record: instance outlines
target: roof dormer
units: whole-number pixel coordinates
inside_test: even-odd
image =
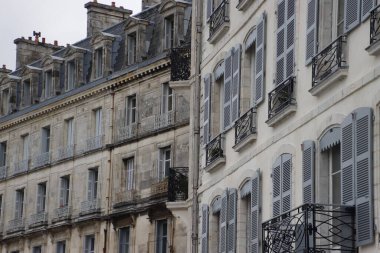
[[[39,103],[42,84],[42,69],[40,68],[29,65],[26,65],[22,67],[21,72],[21,87],[20,91],[21,95],[20,101],[20,105],[22,108],[25,107],[30,106],[30,105]]]
[[[146,31],[148,24],[149,26],[149,21],[132,17],[130,17],[126,23],[124,28],[126,36],[125,41],[126,41],[125,46],[126,58],[125,65],[129,66],[134,64],[140,62],[146,58],[147,50],[148,50],[146,42]]]
[[[64,65],[65,75],[64,82],[65,92],[81,86],[86,83],[86,77],[88,70],[84,68],[85,58],[92,57],[91,52],[87,49],[71,45],[67,45],[66,51],[63,56],[65,60]]]
[[[43,73],[42,74],[42,83],[41,100],[45,100],[47,99],[61,94],[62,91],[61,88],[63,84],[63,80],[60,75],[63,75],[63,68],[62,70],[64,60],[63,58],[49,55],[42,58],[41,63]]]

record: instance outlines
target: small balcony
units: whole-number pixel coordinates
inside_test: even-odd
[[[223,0],[220,4],[213,12],[210,17],[209,22],[209,42],[211,43],[215,42],[216,39],[223,35],[225,31],[229,28],[229,20],[230,22],[229,13],[229,5],[228,0]]]
[[[281,83],[273,90],[269,93],[268,106],[268,119],[266,122],[270,127],[274,126],[283,119],[292,113],[296,111],[296,103],[294,91],[295,79],[294,77],[290,77]]]
[[[375,55],[375,56],[380,54],[380,5],[371,11],[370,18],[370,45],[366,48],[367,52],[371,55]]]
[[[56,209],[55,210],[54,220],[52,221],[57,222],[67,220],[71,218],[71,207],[67,205],[65,206],[63,206]]]
[[[127,126],[119,127],[117,139],[118,141],[122,141],[126,140],[131,139],[137,136],[137,123],[133,123]]]
[[[7,172],[8,168],[7,166],[4,166],[0,167],[0,180],[5,180],[7,176]]]
[[[115,198],[113,202],[114,207],[117,207],[125,205],[132,202],[136,199],[137,195],[137,194],[136,190],[127,190],[125,191],[117,192],[115,196]]]
[[[10,220],[8,223],[7,232],[8,234],[12,233],[21,232],[25,230],[25,220],[22,218],[16,218],[18,219]]]
[[[50,152],[46,152],[36,156],[33,160],[33,169],[36,168],[43,167],[49,165],[50,165],[51,161],[51,154]]]
[[[263,243],[263,253],[292,252],[339,252],[352,253],[356,252],[355,243],[355,222],[354,207],[317,204],[306,204],[263,223],[262,225]]]
[[[30,216],[29,224],[29,228],[35,228],[35,227],[47,225],[48,219],[48,213],[46,212],[40,212],[35,214],[34,214]]]
[[[74,155],[74,145],[69,145],[67,146],[58,148],[56,156],[56,161],[59,161],[72,158]]]
[[[93,137],[86,140],[85,151],[86,152],[92,151],[94,150],[101,149],[103,147],[103,143],[104,135],[100,135],[100,136]]]
[[[29,160],[27,159],[28,160],[23,160],[16,163],[15,162],[14,168],[13,175],[16,175],[24,173],[28,171],[29,169]]]
[[[154,129],[156,130],[174,125],[175,121],[174,120],[175,111],[173,110],[166,113],[163,113],[159,115],[156,115],[155,118]]]
[[[224,152],[223,145],[223,136],[224,135],[220,134],[217,136],[206,145],[206,168],[205,166],[206,171],[209,171],[215,168],[220,165],[224,164],[225,162]]]
[[[346,77],[348,73],[348,67],[347,63],[346,54],[345,55],[347,41],[346,36],[343,35],[339,37],[323,50],[319,53],[313,58],[312,69],[312,88],[308,91],[313,95],[317,95],[323,90],[331,84]]]
[[[171,61],[171,81],[180,81],[189,80],[191,68],[190,66],[191,62],[191,50],[190,46],[186,46],[188,47],[179,48],[175,48],[171,49],[170,57]]]
[[[238,152],[239,151],[245,146],[249,143],[253,142],[256,138],[256,117],[257,113],[256,112],[256,108],[252,108],[249,110],[238,119],[235,123],[235,143],[234,150]]]
[[[99,199],[95,199],[91,200],[83,201],[81,204],[81,211],[80,215],[85,215],[94,213],[98,213],[100,212],[101,200]]]
[[[173,167],[169,169],[167,177],[160,181],[158,180],[154,183],[152,183],[151,188],[151,196],[155,197],[160,196],[167,196],[167,200],[171,202],[182,201],[186,200],[188,197],[188,167]]]

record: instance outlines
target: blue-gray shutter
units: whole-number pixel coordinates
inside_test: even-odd
[[[255,55],[256,59],[255,66],[256,64],[255,71],[255,95],[254,99],[256,106],[263,101],[265,96],[265,57],[266,37],[265,39],[266,33],[266,15],[267,14],[263,13],[257,25],[256,40],[256,51]]]
[[[277,28],[276,45],[277,43],[276,52],[276,84],[278,84],[282,83],[285,79],[285,48],[286,42],[285,44],[286,34],[286,5],[287,1],[285,0],[278,0],[277,7]]]
[[[281,168],[282,174],[282,180],[281,184],[282,186],[282,190],[281,203],[282,201],[281,209],[281,213],[284,213],[290,211],[291,209],[292,202],[291,197],[291,189],[292,183],[291,179],[292,169],[292,156],[289,154],[283,154],[282,157],[282,164]]]
[[[221,200],[221,206],[219,222],[220,222],[219,227],[220,231],[219,232],[219,245],[220,253],[226,253],[227,251],[226,247],[227,241],[227,215],[228,195],[228,191],[226,190],[222,193]]]
[[[350,31],[358,25],[359,25],[360,21],[360,9],[361,1],[357,0],[345,0],[344,3],[344,32],[346,33]]]
[[[227,252],[230,253],[235,253],[236,251],[236,234],[237,230],[236,226],[237,222],[237,190],[235,189],[229,189],[228,194],[228,206],[227,215],[228,219],[227,230]]]
[[[223,91],[224,89],[223,96],[223,130],[226,130],[231,124],[231,101],[232,93],[231,95],[232,75],[232,53],[230,50],[229,52],[225,59],[225,67],[224,82],[224,86]]]
[[[202,205],[202,221],[201,240],[201,253],[208,253],[208,240],[209,222],[209,208],[207,204],[203,204],[205,205]]]
[[[273,217],[277,216],[281,214],[281,157],[278,157],[273,166],[272,173],[272,182],[273,186],[272,191],[273,196],[272,194]]]
[[[355,205],[354,196],[354,137],[353,114],[348,115],[341,124],[341,175],[341,199],[342,205]]]
[[[204,80],[204,121],[203,125],[204,135],[204,144],[206,144],[209,142],[210,138],[210,126],[211,98],[211,74],[207,74]]]
[[[315,153],[315,146],[313,141],[309,140],[308,141],[304,141],[302,146],[303,148],[303,181],[303,202],[304,204],[309,203],[314,203],[314,185]]]
[[[373,164],[372,166],[373,143],[372,108],[360,108],[355,111],[355,161],[356,193],[355,197],[356,207],[356,222],[357,226],[356,233],[356,246],[361,246],[370,244],[374,241],[374,237],[373,230],[374,232],[373,201],[373,193],[372,172]]]
[[[261,226],[260,211],[261,196],[260,175],[260,170],[257,170],[257,172],[256,176],[252,178],[251,183],[251,234],[250,242],[251,246],[251,252],[249,253],[260,253],[259,249],[261,234],[261,229],[260,231]]]
[[[361,21],[364,22],[367,17],[369,17],[371,11],[375,6],[376,5],[375,0],[362,0],[361,3]]]
[[[307,65],[311,63],[314,56],[317,51],[317,47],[318,21],[318,5],[319,1],[317,0],[308,0],[307,24],[306,37],[306,63]]]
[[[236,121],[239,117],[240,97],[240,81],[241,51],[241,45],[239,44],[233,49],[232,62],[232,69],[233,73],[232,78],[232,89],[231,94],[232,92],[232,103],[231,122],[232,122]]]
[[[286,38],[286,47],[285,51],[286,53],[285,58],[286,56],[285,63],[286,61],[285,68],[286,66],[285,79],[289,77],[293,76],[294,72],[295,56],[295,9],[295,0],[287,0],[286,3],[287,3],[286,18],[286,26],[285,30]]]

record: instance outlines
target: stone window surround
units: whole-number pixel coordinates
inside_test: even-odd
[[[42,71],[42,69],[35,68],[31,68],[28,66],[26,66],[22,74],[21,83],[20,88],[21,86],[21,102],[20,106],[23,108],[30,106],[39,102],[38,91],[38,86],[39,76]],[[30,87],[30,103],[26,105],[23,99],[24,97],[24,83],[26,82],[29,81]]]
[[[126,54],[125,61],[125,66],[128,66],[128,36],[131,34],[135,33],[136,35],[136,44],[135,61],[132,65],[136,63],[141,62],[146,56],[147,51],[146,44],[146,37],[145,39],[146,27],[148,26],[148,22],[144,20],[136,20],[132,19],[132,20],[124,29],[126,34],[125,37],[125,50]]]
[[[136,151],[132,151],[125,154],[121,155],[121,162],[120,166],[121,170],[121,176],[119,179],[119,184],[121,189],[126,189],[126,185],[127,169],[124,163],[125,162],[129,159],[133,158],[134,159],[133,163],[134,177],[134,184],[133,189],[136,190],[137,190],[138,185],[137,182],[137,175],[136,171],[137,167],[137,153]]]
[[[74,62],[74,85],[73,89],[74,89],[84,84],[85,82],[83,75],[84,55],[85,52],[84,49],[74,49],[73,47],[69,46],[69,51],[65,58],[65,63],[64,61],[65,69],[65,91],[68,91],[68,63],[73,62]]]
[[[60,95],[61,91],[60,84],[60,69],[62,62],[63,64],[63,59],[58,58],[54,58],[51,56],[46,56],[42,61],[42,86],[41,99],[39,100],[44,100],[53,97],[57,95]],[[50,94],[47,98],[45,92],[46,73],[48,72],[51,71],[52,75],[52,80]]]
[[[92,67],[91,80],[93,81],[107,76],[113,72],[112,59],[112,49],[113,41],[114,41],[116,37],[112,35],[100,32],[96,34],[92,38],[91,42],[93,55],[92,53]],[[103,63],[102,70],[102,75],[98,77],[96,77],[96,72],[97,68],[96,63],[96,53],[98,49],[102,49],[103,51],[102,58],[103,56],[102,65]]]

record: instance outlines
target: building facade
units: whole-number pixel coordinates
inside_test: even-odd
[[[120,253],[135,252],[185,252],[187,248],[187,234],[191,226],[186,203],[188,192],[188,167],[190,92],[186,84],[190,71],[191,1],[144,1],[144,11],[133,16],[131,11],[113,4],[109,6],[96,1],[87,3],[88,18],[87,38],[66,47],[46,43],[44,39],[22,38],[15,40],[17,47],[17,69],[12,71],[5,68],[0,69],[0,208],[1,230],[0,253],[19,253],[116,252]]]

